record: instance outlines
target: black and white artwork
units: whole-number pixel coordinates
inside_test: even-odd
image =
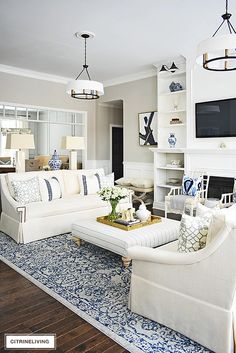
[[[148,112],[144,113],[140,113],[138,114],[139,118],[139,144],[142,146],[153,146],[153,145],[157,146],[157,112]]]

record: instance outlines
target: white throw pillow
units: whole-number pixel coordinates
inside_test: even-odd
[[[101,176],[97,173],[93,175],[79,175],[80,192],[82,195],[86,195],[95,194],[101,189]]]
[[[211,221],[211,217],[194,217],[183,214],[181,221],[179,234],[178,245],[178,252],[190,252],[197,251],[204,248],[206,245],[206,240],[208,235],[209,227]]]
[[[225,223],[225,209],[220,210],[219,206],[217,206],[213,208],[209,208],[205,206],[200,203],[197,204],[196,212],[196,216],[201,217],[211,217],[211,221],[209,227],[206,244],[207,245],[212,241],[217,234],[223,227]]]
[[[123,186],[131,186],[132,184],[133,178],[129,178],[123,177],[119,179],[118,179],[114,182],[116,182],[116,184]]]
[[[154,185],[154,183],[152,179],[138,178],[133,178],[132,182],[131,183],[134,187],[141,188],[152,188]]]
[[[211,215],[213,215],[218,209],[218,211],[220,210],[219,206],[213,207],[214,208],[207,207],[203,205],[199,202],[198,203],[196,209],[196,216],[202,217],[208,214]]]
[[[114,185],[114,173],[112,173],[105,176],[101,176],[100,174],[101,188],[109,187],[113,187]]]
[[[59,199],[63,196],[62,195],[60,184],[57,178],[55,177],[54,177],[47,179],[39,178],[39,181],[41,196],[42,201],[47,202],[47,201],[51,201],[55,199]]]
[[[41,197],[40,193],[39,182],[37,177],[36,177],[26,180],[16,180],[11,182],[12,187],[14,194],[14,199],[21,204],[24,205],[29,203],[41,201]]]

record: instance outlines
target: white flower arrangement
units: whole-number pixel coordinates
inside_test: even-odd
[[[100,196],[102,200],[107,201],[118,201],[122,199],[127,197],[129,194],[129,190],[125,188],[117,187],[106,187],[97,192],[99,196]]]

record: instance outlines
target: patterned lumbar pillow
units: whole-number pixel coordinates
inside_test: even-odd
[[[39,178],[41,197],[43,202],[44,201],[45,202],[55,200],[53,199],[58,199],[62,197],[62,194],[60,184],[57,178],[56,177],[53,177],[48,179]]]
[[[114,185],[114,173],[110,173],[112,174],[109,174],[105,176],[100,176],[101,186],[101,188],[109,187],[113,187]]]
[[[41,197],[38,178],[36,177],[26,180],[15,180],[11,182],[14,193],[14,199],[21,204],[24,205],[29,203],[41,201]]]
[[[185,195],[192,196],[196,196],[197,191],[200,191],[201,189],[202,182],[202,178],[192,178],[188,176],[184,175],[183,178],[182,184],[183,194]]]
[[[211,220],[211,217],[193,217],[183,214],[181,222],[178,243],[178,252],[191,252],[196,251],[202,249],[206,246],[206,242],[210,224]]]
[[[83,195],[96,194],[101,188],[101,176],[97,173],[93,175],[79,175],[80,193]]]

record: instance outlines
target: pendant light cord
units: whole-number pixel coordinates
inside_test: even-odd
[[[86,37],[84,38],[85,42],[85,48],[84,59],[84,63],[83,68],[79,74],[76,78],[75,80],[76,80],[81,76],[84,71],[86,71],[87,75],[90,81],[91,79],[90,75],[88,71],[87,58],[87,39]]]
[[[228,11],[228,0],[226,0],[226,10],[225,14],[224,14],[221,16],[223,19],[222,23],[220,25],[214,33],[212,37],[214,37],[223,25],[225,22],[226,20],[227,24],[230,34],[232,34],[233,31],[236,35],[236,31],[230,21],[231,14]]]

